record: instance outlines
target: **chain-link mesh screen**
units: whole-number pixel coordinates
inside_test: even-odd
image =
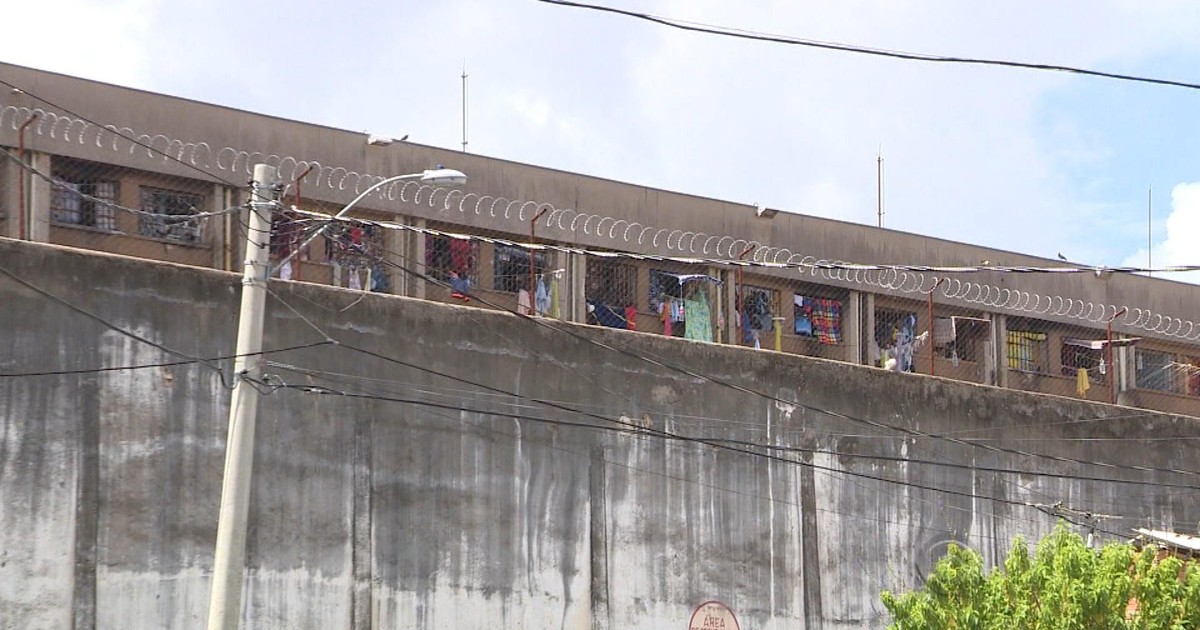
[[[540,201],[511,201],[482,191],[458,192],[437,188],[385,188],[340,219],[332,220],[344,205],[314,198],[310,190],[361,189],[363,181],[334,177],[337,167],[299,168],[303,162],[291,157],[272,224],[270,248],[275,277],[368,292],[409,296],[675,337],[811,356],[963,381],[1192,414],[1200,413],[1200,327],[1181,314],[1161,314],[1147,304],[1111,305],[1068,295],[1047,295],[1028,287],[1031,270],[986,265],[975,269],[922,269],[918,260],[904,266],[841,263],[729,236],[711,236],[556,208]],[[154,153],[164,168],[150,169],[123,165],[124,153],[114,152],[109,163],[9,145],[0,157],[0,230],[5,236],[237,272],[245,245],[247,181],[238,181],[232,168],[206,170]],[[42,139],[54,132],[28,109],[9,114],[0,124]],[[559,241],[529,233],[553,233]]]

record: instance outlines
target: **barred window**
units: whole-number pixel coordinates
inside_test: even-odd
[[[477,284],[478,278],[479,242],[453,238],[443,235],[425,234],[425,259],[426,271],[432,278],[448,283],[452,271],[460,277],[468,279],[473,284]]]
[[[53,185],[51,204],[51,216],[54,223],[93,227],[110,231],[117,231],[116,206],[118,199],[118,183],[114,181],[59,178],[59,183]]]
[[[140,210],[162,216],[139,215],[139,234],[184,243],[194,244],[201,242],[201,224],[199,220],[190,217],[200,212],[205,201],[202,195],[143,186],[139,190]]]
[[[780,312],[778,291],[772,289],[752,286],[742,285],[739,289],[739,302],[741,309],[742,326],[744,330],[770,331],[774,329],[774,316]]]
[[[372,224],[349,221],[330,225],[324,235],[326,259],[337,266],[334,285],[377,292],[387,292],[391,290],[391,273],[384,255],[387,251],[383,228]]]
[[[1009,368],[1027,372],[1045,374],[1048,370],[1048,338],[1046,333],[1026,330],[1008,330],[1006,335],[1007,363]]]
[[[1136,384],[1137,388],[1168,392],[1174,391],[1174,364],[1173,357],[1170,353],[1136,348],[1135,361]]]
[[[600,258],[590,258],[586,263],[585,296],[587,301],[618,307],[636,305],[637,268],[633,265]]]
[[[1105,383],[1106,376],[1100,373],[1099,367],[1104,360],[1104,349],[1083,346],[1066,339],[1062,346],[1060,355],[1062,367],[1062,375],[1071,376],[1077,375],[1079,369],[1087,370],[1088,377],[1094,383]]]
[[[895,370],[910,373],[917,369],[913,357],[916,342],[918,318],[915,312],[877,308],[874,312],[875,325],[874,340],[880,351],[881,366],[886,366],[889,360],[896,360]]]
[[[1200,396],[1200,358],[1187,356],[1181,356],[1177,366],[1182,376],[1183,384],[1183,393],[1189,396]]]
[[[494,248],[493,263],[493,290],[507,292],[516,292],[530,289],[530,251],[520,247],[496,244]],[[545,251],[536,251],[533,256],[534,274],[540,274],[545,272],[547,265],[547,256]]]

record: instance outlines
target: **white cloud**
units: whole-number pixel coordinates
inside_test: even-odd
[[[1198,254],[1197,239],[1200,234],[1200,182],[1176,184],[1171,193],[1171,211],[1164,223],[1165,238],[1153,244],[1152,251],[1153,267],[1196,265],[1200,264],[1200,254]],[[1166,278],[1185,282],[1200,283],[1200,272],[1161,274]],[[1145,266],[1148,261],[1145,248],[1140,248],[1137,252],[1127,258],[1123,264],[1129,266]]]
[[[146,35],[152,27],[157,2],[153,0],[115,0],[107,3],[84,0],[59,0],[52,3],[22,2],[8,2],[3,10],[6,25],[0,41],[0,58],[6,62],[119,84],[139,86],[145,83],[151,52],[145,48]]]
[[[1082,261],[1116,260],[1129,250],[1121,204],[1098,196],[1110,189],[1144,189],[1145,180],[1130,185],[1115,159],[1131,155],[1167,155],[1180,148],[1139,145],[1122,131],[1079,121],[1069,107],[1048,120],[1046,101],[1102,80],[1001,68],[917,63],[687,33],[623,17],[538,3],[467,0],[389,5],[348,1],[335,8],[317,0],[244,4],[231,0],[162,4],[160,0],[68,0],[52,13],[16,5],[5,12],[14,23],[37,24],[0,43],[0,59],[302,120],[397,136],[410,133],[412,141],[458,149],[461,138],[461,70],[465,61],[469,75],[469,151],[663,188],[871,224],[875,223],[875,156],[881,144],[887,163],[887,227],[1052,256],[1061,250]],[[1181,67],[1200,54],[1200,3],[1178,0],[1148,4],[1127,0],[985,3],[933,0],[828,3],[763,0],[752,9],[720,0],[613,1],[605,3],[700,22],[892,49],[1007,58],[1130,71],[1148,60],[1172,59]],[[1148,99],[1187,96],[1168,88],[1132,86]]]

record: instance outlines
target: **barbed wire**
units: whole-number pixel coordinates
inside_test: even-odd
[[[732,262],[747,252],[752,262],[807,266],[812,278],[871,288],[902,295],[928,295],[936,291],[943,298],[978,307],[1031,316],[1051,316],[1094,324],[1105,323],[1190,342],[1200,340],[1200,324],[1192,320],[1158,313],[1151,309],[1042,293],[936,275],[935,268],[922,270],[922,266],[863,265],[817,256],[730,235],[715,235],[676,228],[661,228],[611,216],[558,207],[550,203],[465,192],[407,180],[379,188],[372,196],[382,201],[429,207],[443,212],[453,211],[518,223],[522,233],[535,217],[542,214],[541,225],[572,234],[610,239],[615,249],[633,245],[654,247],[702,260],[711,257]],[[33,133],[64,143],[88,144],[134,155],[140,150],[204,170],[251,174],[254,163],[274,165],[283,181],[294,181],[301,172],[315,173],[314,186],[332,191],[358,194],[387,177],[284,155],[244,150],[227,146],[215,150],[205,141],[187,141],[110,125],[97,125],[86,120],[43,109],[0,105],[0,128],[7,116],[11,127],[16,130],[20,114],[39,114]],[[1100,274],[1116,270],[1099,267],[1079,267],[1074,273],[1086,270]],[[1192,271],[1193,266],[1182,266],[1169,271]]]
[[[48,183],[52,188],[65,191],[106,208],[120,211],[132,214],[182,222],[208,219],[227,215],[246,210],[246,206],[235,206],[215,211],[198,211],[186,214],[175,214],[156,212],[124,206],[107,199],[89,194],[78,189],[68,182],[50,175],[28,163],[23,161],[7,149],[0,147],[0,153],[19,167]]]
[[[928,295],[935,291],[948,300],[956,300],[967,305],[988,307],[1026,315],[1042,316],[1049,315],[1097,324],[1115,321],[1128,327],[1164,336],[1191,341],[1200,340],[1200,324],[1181,318],[1162,315],[1139,307],[1120,306],[1055,295],[1041,294],[928,273],[976,273],[987,271],[1006,273],[1095,273],[1096,267],[937,267],[922,265],[888,265],[853,263],[810,257],[781,263],[738,259],[681,257],[616,251],[605,251],[558,244],[534,244],[508,239],[440,230],[394,222],[351,218],[338,220],[396,230],[516,247],[531,251],[551,251],[605,258],[675,262],[680,263],[796,270],[826,279],[887,289],[900,293]],[[292,213],[319,221],[331,221],[330,215],[293,208]],[[1113,273],[1136,273],[1166,270],[1135,267],[1107,269]],[[1200,271],[1200,266],[1177,266],[1169,269],[1180,271]],[[924,281],[929,274],[931,283]]]

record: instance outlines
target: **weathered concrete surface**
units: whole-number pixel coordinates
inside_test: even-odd
[[[584,327],[563,330],[500,313],[281,282],[272,289],[331,337],[395,360],[382,360],[344,347],[324,346],[272,355],[273,362],[324,371],[308,375],[278,364],[269,369],[281,382],[373,397],[369,399],[280,388],[262,399],[258,429],[244,617],[251,628],[684,628],[694,606],[710,598],[726,602],[748,629],[882,627],[878,592],[916,585],[949,540],[971,545],[992,560],[1019,534],[1039,536],[1054,520],[1026,503],[1055,504],[1136,519],[1104,521],[1101,527],[1122,531],[1135,524],[1192,529],[1200,516],[1194,491],[995,473],[868,459],[865,454],[902,455],[970,464],[1183,483],[1195,477],[1100,469],[896,435],[815,410],[824,409],[862,419],[1079,459],[1197,469],[1194,442],[1140,440],[1197,433],[1197,421],[785,355]],[[228,399],[221,375],[205,365],[184,365],[0,379],[0,628],[196,628],[205,620]],[[0,240],[0,268],[154,343],[198,357],[226,356],[234,346],[239,280],[234,275]],[[178,360],[0,275],[0,373],[50,372]],[[665,431],[821,451],[775,452],[814,467],[610,430],[612,424],[438,376],[434,372]],[[322,340],[296,313],[271,300],[266,345],[273,349]],[[610,348],[620,348],[768,395],[776,401],[661,367]],[[843,473],[904,480],[905,486]],[[1122,441],[1068,441],[1085,435]],[[563,427],[530,418],[587,424]]]

